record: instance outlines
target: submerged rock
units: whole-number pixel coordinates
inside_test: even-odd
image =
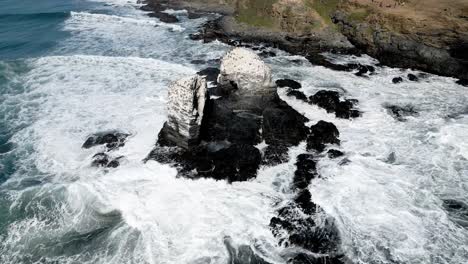
[[[330,149],[327,153],[329,158],[333,159],[336,158],[340,157],[344,155],[344,153],[338,150],[332,149]]]
[[[389,114],[393,116],[396,120],[404,122],[407,119],[404,117],[411,116],[416,116],[418,113],[412,105],[406,105],[402,106],[387,104],[383,106],[388,110]]]
[[[310,254],[300,253],[293,258],[289,259],[287,263],[290,264],[343,264],[346,263],[342,260],[343,256],[339,255],[335,256],[321,255],[319,256]]]
[[[97,153],[97,154],[93,156],[93,160],[91,164],[92,166],[99,167],[115,168],[119,166],[120,164],[119,159],[123,158],[122,157],[114,158],[114,159],[109,156],[108,154],[104,153]]]
[[[468,86],[468,79],[460,79],[455,82],[458,84],[464,86]]]
[[[175,82],[169,87],[168,101],[168,120],[165,124],[159,135],[159,144],[167,146],[178,146],[187,150],[190,146],[197,144],[199,140],[199,135],[203,117],[205,105],[208,96],[207,91],[207,84],[205,79],[197,75],[188,77]]]
[[[302,88],[302,85],[298,82],[294,80],[288,79],[280,79],[275,81],[276,85],[281,88],[286,87],[288,87],[295,90],[298,89]]]
[[[419,78],[415,75],[410,73],[410,74],[407,75],[407,76],[410,81],[414,81],[415,82],[419,80]]]
[[[320,121],[311,127],[310,134],[307,139],[307,150],[315,150],[321,153],[325,148],[326,144],[340,144],[339,136],[339,132],[335,125],[332,123],[324,121]]]
[[[362,77],[366,76],[366,74],[370,73],[374,73],[375,71],[375,67],[368,65],[364,65],[358,64],[357,66],[358,72],[354,74],[357,76]]]
[[[270,263],[266,261],[255,253],[250,246],[246,245],[243,245],[236,247],[230,237],[226,237],[224,240],[224,243],[229,254],[229,259],[228,264],[268,264]]]
[[[291,90],[287,92],[287,96],[295,97],[297,99],[302,101],[307,102],[308,100],[304,93],[300,91],[296,90]]]
[[[403,78],[401,77],[396,77],[392,79],[392,82],[395,84],[403,82]]]
[[[125,141],[129,135],[129,134],[124,133],[120,132],[100,132],[102,133],[97,133],[92,135],[88,137],[82,146],[82,148],[88,149],[99,145],[105,145],[107,149],[107,150],[111,150],[116,149],[125,145]]]
[[[468,229],[468,204],[465,203],[461,201],[453,199],[445,199],[447,200],[443,200],[443,206],[445,210],[446,210],[448,214],[450,219],[454,222],[467,229]]]

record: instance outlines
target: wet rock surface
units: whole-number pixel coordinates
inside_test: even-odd
[[[229,182],[244,181],[255,178],[260,165],[275,165],[288,161],[288,149],[306,140],[308,151],[323,152],[328,144],[339,144],[339,131],[332,123],[321,121],[309,128],[305,124],[309,120],[291,107],[276,94],[276,87],[272,85],[270,69],[253,52],[236,49],[232,53],[223,58],[215,87],[208,89],[207,99],[203,108],[202,120],[196,144],[188,145],[172,144],[160,136],[155,147],[148,157],[159,162],[173,164],[178,170],[180,176],[192,178],[208,177],[218,180],[225,180]],[[326,215],[322,208],[312,202],[312,195],[307,188],[313,179],[319,177],[316,167],[317,158],[311,153],[304,153],[296,157],[296,170],[290,187],[294,198],[279,208],[276,216],[271,219],[270,225],[273,235],[278,238],[280,244],[286,247],[299,247],[314,254],[309,255],[302,253],[293,254],[289,259],[289,263],[300,263],[305,260],[314,263],[343,263],[340,248],[341,243],[334,219]],[[351,100],[341,101],[337,92],[327,96],[327,90],[313,97],[314,103],[335,112],[338,117],[346,116],[339,111],[358,111],[353,108],[355,102]],[[267,263],[248,246],[235,247],[229,239],[224,241],[230,256],[231,263]],[[278,83],[296,93],[289,95],[308,102],[307,97],[297,90],[302,86],[293,80]],[[182,100],[189,109],[195,109],[193,100]],[[214,69],[199,72],[205,75],[218,74]],[[340,151],[334,150],[329,155],[343,155]],[[251,67],[243,67],[244,63]],[[160,134],[165,130],[165,125]]]
[[[220,73],[220,72],[219,68],[211,67],[204,69],[198,72],[197,73],[197,74],[205,77],[208,82],[217,82],[218,76]]]
[[[194,104],[193,96],[183,101],[177,95],[169,100],[169,110],[172,104],[180,105],[173,111],[169,111],[169,120],[161,130],[157,145],[148,157],[160,162],[176,164],[181,175],[188,177],[208,177],[220,180],[224,179],[230,182],[247,180],[256,176],[256,172],[261,163],[265,164],[269,162],[276,163],[284,160],[287,156],[288,147],[296,145],[306,139],[309,130],[304,124],[308,120],[280,99],[271,83],[271,74],[269,68],[251,51],[235,49],[223,58],[217,86],[212,89],[208,89],[209,94],[206,98],[213,96],[222,96],[216,99],[207,99],[203,107],[203,113],[192,115],[196,105],[200,108],[200,104]],[[190,137],[192,144],[181,144],[180,136],[167,137],[168,133],[184,127],[186,132],[178,134],[187,136],[192,129],[187,129],[187,125],[180,124],[200,124],[198,136]],[[264,159],[256,145],[263,141],[268,145]],[[250,65],[251,69],[247,71],[243,64]],[[196,122],[186,122],[196,118]],[[180,84],[170,89],[179,88]],[[203,117],[201,123],[199,117]]]
[[[290,258],[288,263],[343,263],[341,260],[342,256],[340,252],[340,240],[338,232],[333,219],[327,216],[320,207],[312,202],[312,196],[307,188],[310,182],[314,177],[318,177],[315,160],[313,154],[302,154],[297,157],[296,163],[297,169],[295,173],[292,189],[295,190],[296,195],[293,201],[282,207],[277,212],[278,214],[270,220],[270,227],[274,236],[278,238],[280,244],[287,247],[292,246],[299,246],[315,254],[311,255],[300,253]]]
[[[103,132],[94,134],[89,136],[86,140],[82,146],[82,148],[88,149],[93,148],[99,146],[105,146],[105,150],[94,155],[92,158],[91,166],[97,167],[112,168],[117,168],[120,164],[119,160],[123,158],[122,156],[112,157],[111,153],[119,148],[124,146],[126,139],[131,135],[126,133],[112,131],[110,132]]]
[[[98,167],[115,168],[119,166],[120,164],[119,159],[121,159],[123,157],[111,158],[109,155],[105,153],[97,153],[97,154],[93,156],[93,160],[91,164],[93,166]]]
[[[401,77],[396,77],[392,79],[392,83],[397,84],[403,82],[403,78]]]
[[[307,97],[303,92],[296,90],[290,90],[287,92],[287,96],[294,97],[299,100],[306,102],[308,102],[308,98]]]
[[[347,119],[355,118],[360,116],[360,112],[354,108],[358,100],[351,99],[347,99],[343,101],[340,100],[340,95],[337,91],[332,91],[322,90],[309,97],[309,102],[318,106],[325,109],[329,113],[335,113],[335,117]]]
[[[112,150],[116,149],[125,145],[125,141],[129,135],[129,134],[118,132],[103,132],[101,133],[97,133],[89,136],[86,140],[82,146],[82,148],[88,149],[94,147],[101,145],[105,145],[107,149],[108,150]]]
[[[447,200],[443,200],[443,206],[445,210],[446,210],[448,214],[450,219],[456,223],[468,229],[468,204],[463,202],[459,200],[451,199],[445,199]]]
[[[464,86],[468,86],[468,79],[460,79],[455,82],[458,84]]]
[[[280,79],[275,81],[276,84],[279,88],[288,87],[295,90],[298,89],[302,88],[302,84],[294,80],[288,79]]]
[[[311,126],[310,133],[307,139],[307,150],[314,150],[320,152],[324,150],[327,144],[335,144],[339,145],[340,143],[339,136],[339,132],[335,125],[332,123],[324,121],[319,121],[316,125]]]
[[[386,108],[389,114],[393,116],[396,120],[403,122],[406,121],[406,117],[409,116],[417,116],[418,114],[417,110],[411,105],[405,105],[401,106],[389,104],[383,105],[385,109]]]

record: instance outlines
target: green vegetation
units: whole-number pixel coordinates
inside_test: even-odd
[[[273,4],[279,0],[247,0],[245,6],[239,3],[236,7],[237,13],[237,20],[240,22],[255,26],[262,27],[271,28],[275,28],[276,24],[274,19],[268,14],[271,12]]]
[[[371,13],[369,9],[365,8],[363,8],[358,10],[357,10],[349,14],[348,18],[352,21],[360,22],[365,20],[370,13]]]
[[[307,7],[314,9],[324,20],[325,22],[326,23],[330,25],[334,23],[332,21],[331,18],[332,14],[335,12],[340,1],[341,0],[304,0]]]

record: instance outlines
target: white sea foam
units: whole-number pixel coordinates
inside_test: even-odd
[[[138,11],[124,16],[73,12],[63,28],[72,34],[54,53],[67,54],[29,61],[30,72],[15,78],[17,82],[23,82],[24,91],[7,96],[3,105],[18,106],[18,113],[9,118],[24,128],[11,139],[21,153],[17,171],[4,186],[10,187],[9,195],[13,201],[10,214],[22,216],[10,224],[0,246],[2,263],[41,262],[78,263],[226,263],[228,255],[223,243],[224,236],[230,236],[236,244],[251,244],[273,263],[283,263],[284,249],[279,248],[267,225],[280,202],[291,198],[289,187],[295,169],[294,157],[304,151],[304,145],[291,149],[291,162],[270,168],[262,168],[256,180],[231,185],[207,179],[195,181],[175,178],[175,169],[152,162],[141,162],[150,150],[165,119],[166,86],[170,81],[194,73],[194,69],[182,66],[195,59],[206,60],[218,58],[229,48],[218,42],[204,45],[187,39],[187,34],[193,32],[204,20],[184,21],[175,25],[168,25],[147,17]],[[430,75],[416,84],[409,81],[394,86],[390,79],[411,72],[388,68],[377,68],[377,74],[364,79],[347,72],[336,72],[312,65],[302,58],[278,52],[279,57],[267,59],[277,77],[288,77],[301,81],[305,94],[310,95],[321,89],[333,89],[358,100],[363,116],[352,121],[338,119],[324,110],[286,97],[283,89],[279,94],[314,123],[321,119],[331,121],[340,129],[343,150],[350,162],[339,166],[339,160],[322,159],[318,165],[322,179],[314,180],[311,189],[313,200],[337,220],[345,251],[356,263],[465,263],[468,258],[468,232],[450,221],[442,207],[442,199],[454,199],[468,203],[467,192],[467,88],[454,84],[454,80]],[[113,154],[125,156],[119,168],[106,170],[89,167],[91,158],[100,148],[85,150],[80,147],[90,133],[115,129],[132,133],[126,145]],[[383,104],[412,105],[420,113],[401,123],[390,116]],[[327,57],[334,62],[344,64],[352,62],[376,64],[373,58],[332,55]],[[128,6],[128,1],[111,1],[119,6]],[[69,56],[69,54],[85,54],[89,56]]]
[[[287,183],[291,176],[294,161],[279,167],[273,172],[266,170],[254,181],[230,184],[223,181],[177,179],[175,169],[151,161],[144,165],[143,160],[153,147],[158,132],[166,118],[165,105],[167,83],[182,76],[193,74],[193,69],[152,59],[86,56],[59,57],[42,58],[29,62],[34,69],[23,77],[29,91],[24,96],[24,104],[35,104],[35,109],[28,109],[31,124],[13,137],[12,141],[22,147],[28,146],[34,149],[23,160],[25,166],[33,165],[45,177],[40,180],[45,184],[10,193],[17,199],[11,210],[20,211],[31,205],[31,216],[10,225],[7,238],[3,243],[5,250],[4,263],[14,263],[21,260],[21,255],[31,252],[48,257],[50,261],[104,263],[192,263],[202,258],[211,259],[211,263],[226,263],[228,255],[222,240],[229,235],[236,244],[256,245],[260,248],[276,248],[276,242],[268,226],[270,218],[274,215],[274,201],[284,199],[286,188],[273,182]],[[95,132],[116,129],[132,134],[127,144],[114,155],[125,157],[120,167],[108,171],[90,167],[91,158],[100,148],[85,150],[80,147],[88,135]],[[105,216],[117,211],[121,216],[121,220],[117,217],[106,234],[89,241],[80,250],[91,247],[89,255],[82,252],[56,255],[54,250],[47,251],[36,245],[39,241],[46,246],[57,240],[65,244],[68,237],[92,233],[106,224]],[[13,185],[31,175],[15,174],[7,184]],[[39,206],[42,199],[49,200],[55,206]],[[278,260],[276,250],[270,250],[269,257]],[[105,251],[111,249],[113,253],[109,255]]]
[[[192,60],[208,60],[220,58],[227,48],[223,45],[216,43],[205,45],[188,39],[188,34],[196,31],[196,27],[202,24],[202,20],[193,20],[172,24],[163,23],[154,18],[147,17],[143,12],[137,12],[128,16],[101,14],[95,14],[83,12],[72,12],[71,17],[65,22],[64,30],[69,31],[72,36],[60,44],[55,53],[60,54],[79,54],[109,56],[122,56],[149,57],[177,63],[187,64]]]
[[[322,88],[340,91],[347,97],[359,99],[359,107],[364,116],[351,121],[338,119],[322,109],[286,97],[284,91],[279,92],[294,107],[311,119],[311,124],[323,119],[332,122],[340,129],[342,144],[341,149],[347,153],[348,165],[339,165],[339,161],[324,159],[319,163],[319,171],[324,179],[314,181],[311,187],[313,200],[338,220],[338,226],[342,235],[345,249],[354,261],[361,263],[465,263],[468,258],[468,246],[468,231],[450,221],[440,199],[452,198],[467,203],[468,180],[465,137],[468,133],[466,107],[468,100],[467,88],[454,84],[454,79],[430,76],[417,82],[406,81],[395,86],[390,79],[410,72],[387,68],[377,68],[377,74],[366,78],[358,77],[351,73],[334,71],[320,67],[283,67],[288,63],[279,63],[285,58],[278,58],[274,70],[280,77],[294,76],[302,82],[306,95],[311,95]],[[416,116],[408,116],[406,122],[396,121],[384,107],[385,104],[405,105],[410,104],[419,112]],[[353,62],[347,56],[343,63]],[[394,162],[388,158],[391,154],[395,158]]]

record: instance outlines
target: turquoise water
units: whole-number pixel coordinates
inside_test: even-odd
[[[304,144],[290,150],[291,162],[277,166],[261,168],[255,180],[230,185],[208,179],[192,180],[177,178],[175,169],[155,162],[141,162],[151,150],[166,117],[167,87],[170,82],[196,72],[224,55],[229,48],[221,43],[201,44],[188,38],[207,18],[189,20],[183,11],[173,12],[181,21],[175,24],[164,24],[139,10],[137,1],[118,0],[96,1],[35,1],[1,0],[0,5],[0,263],[10,264],[25,263],[118,263],[182,263],[207,264],[228,263],[229,256],[223,242],[229,236],[235,245],[248,245],[271,263],[286,263],[288,256],[299,249],[281,247],[269,228],[270,220],[281,206],[294,196],[289,188],[295,168],[295,156],[305,151]],[[323,88],[344,92],[347,97],[358,99],[362,117],[352,121],[338,119],[324,110],[285,96],[285,90],[278,93],[293,107],[308,117],[313,123],[323,119],[337,125],[348,163],[322,157],[317,166],[323,179],[316,179],[311,185],[312,200],[334,218],[342,237],[344,253],[356,263],[437,263],[468,264],[468,220],[463,210],[452,212],[443,207],[446,199],[468,205],[468,89],[456,84],[454,79],[431,75],[419,82],[405,82],[393,86],[392,78],[416,71],[376,66],[376,74],[365,78],[312,65],[303,58],[276,51],[279,56],[267,59],[275,78],[292,78],[300,81],[307,96]],[[112,154],[124,157],[116,170],[90,167],[92,156],[103,149],[82,149],[81,145],[91,133],[116,129],[131,134],[125,146]],[[412,105],[419,113],[403,122],[394,119],[385,108],[387,104]],[[329,55],[329,59],[337,63],[361,62],[367,64],[378,64],[373,58]],[[193,65],[193,60],[206,62]]]

